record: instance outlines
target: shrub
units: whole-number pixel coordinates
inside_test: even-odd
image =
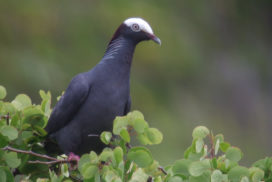
[[[243,155],[240,149],[231,145],[225,141],[222,134],[215,135],[204,126],[199,126],[194,129],[192,135],[193,138],[192,143],[184,153],[184,158],[176,160],[173,164],[165,167],[160,166],[159,162],[154,159],[151,152],[146,146],[162,143],[163,135],[157,128],[151,128],[144,118],[143,114],[138,111],[133,111],[124,116],[116,117],[113,123],[113,132],[102,132],[100,136],[101,141],[108,145],[99,155],[93,151],[89,153],[82,155],[78,163],[73,160],[69,160],[66,155],[49,157],[43,147],[43,142],[46,136],[46,131],[43,129],[46,125],[51,112],[51,96],[50,92],[39,91],[42,100],[40,105],[35,105],[27,95],[23,94],[18,94],[12,102],[5,102],[6,90],[3,86],[0,86],[0,149],[0,182],[5,181],[9,182],[18,181],[59,182],[63,181],[110,182],[120,182],[124,181],[135,182],[151,181],[158,182],[241,182],[257,182],[261,181],[272,182],[272,158],[267,158],[257,161],[250,168],[238,164]],[[136,146],[131,146],[131,138],[135,138],[136,142]]]

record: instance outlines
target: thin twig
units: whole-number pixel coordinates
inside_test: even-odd
[[[9,124],[9,119],[10,117],[8,112],[6,116],[6,122],[8,126]]]
[[[63,163],[74,163],[78,161],[74,160],[62,159],[62,160],[52,157],[42,154],[34,153],[36,152],[22,150],[13,148],[9,146],[5,146],[7,147],[2,148],[2,150],[7,151],[12,151],[17,153],[21,153],[31,155],[45,159],[51,160],[49,161],[38,161],[40,160],[32,161],[28,161],[28,163],[35,164],[44,164],[49,165]]]
[[[96,134],[89,134],[88,137],[100,137],[100,135]]]
[[[9,146],[5,146],[7,147],[1,148],[5,151],[12,151],[14,152],[27,154],[42,158],[55,161],[60,161],[56,158],[45,155],[36,153],[31,151],[27,151],[13,148]]]
[[[70,163],[72,162],[68,160],[64,160],[52,161],[41,161],[37,160],[35,161],[28,161],[28,163],[33,164],[42,164],[51,165],[61,163]]]
[[[167,175],[167,173],[163,167],[161,166],[157,168],[166,175]]]
[[[209,136],[211,145],[210,154],[211,159],[213,159],[215,156],[215,152],[214,139],[212,132],[209,134]]]

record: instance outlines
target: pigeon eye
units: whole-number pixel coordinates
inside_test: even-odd
[[[140,30],[140,29],[139,25],[135,23],[136,24],[132,24],[131,27],[131,29],[135,32],[141,31]]]

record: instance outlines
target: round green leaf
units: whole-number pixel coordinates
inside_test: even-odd
[[[173,176],[171,177],[166,181],[171,182],[183,182],[183,181],[182,177],[178,176]]]
[[[219,170],[214,170],[212,173],[211,178],[211,182],[223,182],[224,178],[222,172]]]
[[[205,159],[201,161],[192,162],[189,167],[189,173],[193,176],[199,176],[203,174],[203,173],[211,168],[210,163],[208,159]]]
[[[14,182],[14,178],[13,175],[8,167],[0,166],[0,170],[4,171],[5,172],[6,180],[5,182]]]
[[[2,107],[2,112],[6,114],[9,113],[10,115],[15,113],[16,111],[15,107],[13,106],[14,105],[8,102],[5,102],[3,108]]]
[[[8,138],[4,137],[1,133],[0,131],[0,148],[4,147],[8,144],[9,140]]]
[[[148,138],[145,134],[144,132],[143,134],[139,134],[137,137],[138,141],[143,145],[151,144],[150,143],[150,142]]]
[[[249,170],[251,178],[252,181],[254,182],[258,182],[262,180],[264,176],[264,171],[259,168],[255,167],[251,167]]]
[[[0,169],[0,181],[5,182],[6,180],[6,174],[4,170],[2,169]]]
[[[215,148],[214,146],[215,150],[214,148],[215,154],[216,156],[219,150],[220,144],[220,139],[217,139],[215,143]]]
[[[113,152],[114,153],[114,157],[117,164],[118,165],[123,159],[123,152],[122,148],[118,146],[118,147],[115,148]]]
[[[95,176],[95,175],[98,171],[98,167],[95,165],[89,163],[89,164],[84,165],[82,169],[82,175],[84,179],[89,179]]]
[[[79,161],[78,164],[79,171],[82,172],[82,169],[85,164],[90,163],[90,155],[89,154],[85,154],[81,156]]]
[[[101,133],[100,137],[101,141],[107,145],[110,143],[112,137],[112,133],[110,132],[105,131]]]
[[[189,178],[189,182],[211,182],[211,172],[209,171],[205,171],[202,175],[198,176],[190,176]]]
[[[128,120],[126,116],[118,117],[120,116],[116,117],[113,123],[113,133],[117,135],[119,135],[121,130],[124,128],[126,128],[128,124]]]
[[[148,123],[143,119],[135,119],[132,123],[132,125],[135,131],[139,134],[143,133],[145,130],[146,129],[148,128]]]
[[[3,126],[0,131],[2,135],[8,137],[9,140],[13,140],[17,138],[18,137],[18,133],[17,129],[11,126]]]
[[[151,143],[152,144],[157,144],[161,143],[162,139],[163,139],[163,135],[162,134],[158,129],[154,128],[148,128],[147,132],[146,130],[146,135]]]
[[[134,161],[139,167],[146,167],[152,164],[153,160],[151,153],[147,148],[141,147],[134,147],[130,149],[128,153],[128,160]]]
[[[203,126],[199,126],[197,127],[193,130],[193,134],[192,135],[194,139],[203,138],[205,138],[209,133],[209,131],[207,127]]]
[[[148,175],[142,170],[144,169],[138,168],[133,174],[131,178],[130,182],[143,182],[147,181],[148,177]]]
[[[46,121],[47,120],[42,111],[39,107],[36,107],[32,106],[34,107],[29,107],[23,110],[23,115],[24,115],[23,119],[23,123],[27,123],[31,125],[36,125],[40,127],[43,127],[45,125]]]
[[[127,117],[130,122],[138,119],[144,120],[144,118],[143,114],[139,111],[135,110],[136,111],[133,111],[127,114]]]
[[[4,154],[3,157],[5,161],[9,167],[14,168],[18,167],[21,163],[21,159],[18,159],[17,154],[18,153],[12,152],[8,152]]]
[[[113,151],[111,149],[107,148],[105,148],[99,156],[100,161],[102,161],[106,162],[112,160],[113,156]]]
[[[1,84],[0,86],[0,100],[4,99],[6,97],[7,93],[5,87],[4,88]]]
[[[229,147],[226,152],[226,158],[232,161],[237,162],[242,158],[242,153],[240,149],[235,147]]]
[[[242,178],[240,182],[250,182],[249,178],[246,176],[242,177]]]
[[[120,135],[123,140],[128,143],[130,142],[130,136],[126,128],[122,128],[120,132]]]
[[[31,99],[29,98],[30,97],[24,94],[20,94],[18,95],[17,95],[15,99],[11,102],[14,106],[16,109],[21,110],[27,107],[32,105]]]
[[[195,145],[196,153],[200,153],[202,150],[204,146],[204,142],[202,138],[198,138],[196,141]]]
[[[103,175],[103,177],[105,181],[106,182],[122,182],[122,181],[118,175],[111,170],[107,170]]]
[[[174,174],[181,174],[187,176],[189,175],[189,170],[188,172],[189,165],[193,162],[190,160],[186,159],[182,159],[177,161],[176,161],[173,166],[172,169],[172,170]]]
[[[230,144],[226,142],[222,142],[221,144],[220,142],[220,147],[219,147],[222,152],[226,152],[230,146]]]
[[[94,151],[91,151],[89,157],[90,155],[90,160],[91,164],[98,164],[99,160],[98,156],[97,155]]]
[[[250,175],[249,170],[245,167],[239,166],[238,166],[231,168],[231,169],[228,173],[229,180],[230,180],[234,182],[238,182],[240,181],[242,177],[246,176],[247,178]]]

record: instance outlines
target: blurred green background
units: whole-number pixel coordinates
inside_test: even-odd
[[[150,147],[157,159],[163,164],[168,164],[183,156],[183,151],[190,145],[192,129],[198,125],[206,125],[216,133],[223,133],[226,140],[241,148],[244,153],[244,163],[248,164],[267,155],[271,156],[272,146],[271,140],[272,118],[272,0],[266,0],[257,1],[251,0],[210,0],[206,1],[188,0],[148,0],[127,1],[121,0],[110,1],[92,0],[81,0],[77,1],[67,0],[50,1],[34,0],[19,1],[11,0],[1,0],[0,5],[0,84],[6,86],[8,93],[8,99],[12,100],[18,93],[26,93],[37,103],[41,102],[37,91],[42,89],[51,91],[54,99],[64,91],[72,77],[78,73],[91,69],[102,57],[108,42],[115,30],[123,20],[129,17],[138,16],[147,20],[151,25],[155,33],[162,41],[161,47],[151,42],[140,43],[136,50],[133,63],[131,78],[132,107],[143,112],[150,125],[161,130],[164,135],[163,143],[157,146]]]

